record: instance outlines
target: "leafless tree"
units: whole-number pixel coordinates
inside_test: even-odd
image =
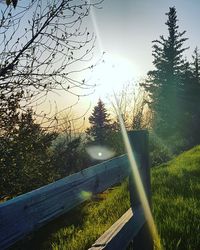
[[[89,32],[88,29],[83,27],[84,20],[89,14],[91,7],[98,8],[100,7],[102,0],[85,1],[81,0],[22,0],[20,1],[6,1],[7,5],[1,1],[0,26],[0,110],[1,114],[7,110],[10,102],[18,102],[21,108],[29,103],[35,103],[50,91],[64,90],[79,97],[81,89],[87,89],[91,87],[84,79],[80,80],[77,74],[82,71],[94,66],[88,64],[92,56],[95,40],[94,34]]]
[[[132,82],[123,86],[123,90],[117,95],[120,111],[122,115],[125,125],[128,130],[133,129],[137,130],[145,128],[150,127],[151,119],[151,113],[150,113],[146,104],[146,92],[137,84],[133,84]]]
[[[18,0],[5,0],[5,1],[8,7],[9,6],[12,4],[14,8],[17,6]]]

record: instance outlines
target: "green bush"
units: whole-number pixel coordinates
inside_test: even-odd
[[[169,160],[173,157],[173,153],[170,148],[165,141],[163,141],[153,133],[151,132],[150,131],[149,138],[149,144],[150,158],[151,166],[154,166],[159,165],[163,163],[168,161]]]
[[[55,134],[45,132],[40,126],[33,121],[32,117],[32,113],[30,110],[20,116],[18,123],[13,130],[13,132],[5,135],[1,135],[0,140],[0,173],[1,171],[0,180],[0,197],[5,196],[11,197],[23,193],[27,192],[42,186],[51,182],[58,178],[57,177],[56,173],[52,167],[49,156],[49,152],[48,149]]]
[[[88,167],[89,163],[90,162],[89,157],[85,150],[84,144],[80,136],[74,137],[75,138],[70,137],[67,133],[60,133],[52,143],[50,148],[51,156],[51,161],[54,168],[58,173],[60,178],[62,178],[68,175],[81,170],[82,169]]]

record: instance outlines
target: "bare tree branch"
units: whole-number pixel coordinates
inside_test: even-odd
[[[89,69],[88,64],[92,58],[92,54],[95,44],[95,38],[94,34],[89,32],[88,29],[83,27],[83,21],[89,14],[91,7],[99,8],[103,0],[84,1],[82,0],[48,0],[44,1],[40,0],[20,1],[7,1],[0,14],[0,95],[1,99],[0,108],[0,114],[6,107],[6,102],[17,100],[20,104],[22,108],[27,104],[36,103],[40,98],[43,99],[46,94],[51,91],[64,90],[71,94],[76,95],[78,99],[81,95],[79,90],[90,89],[91,85],[87,83],[84,79],[80,80],[78,74],[84,70]],[[15,7],[14,9],[11,4]]]

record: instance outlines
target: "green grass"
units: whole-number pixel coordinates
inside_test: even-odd
[[[116,220],[122,216],[124,212],[130,207],[128,196],[128,192],[125,191],[126,187],[126,183],[124,185],[117,187],[102,195],[98,196],[96,202],[91,202],[84,206],[82,209],[84,216],[82,223],[77,226],[72,225],[64,229],[59,230],[59,231],[52,235],[52,239],[51,243],[52,249],[57,250],[61,250],[88,249],[94,243],[96,239],[112,225]]]
[[[153,211],[153,214],[165,249],[172,249],[191,250],[200,249],[200,175],[200,146],[198,146],[189,151],[182,154],[167,164],[153,169],[152,174]]]
[[[127,189],[127,181],[120,185],[116,186],[97,196],[92,198],[89,202],[87,202],[61,217],[48,224],[25,240],[16,244],[12,249],[25,250],[27,249],[32,250],[38,249],[37,250],[51,249],[58,250],[77,250],[88,249],[102,233],[106,231],[116,220],[122,216],[125,211],[130,207],[129,196]]]
[[[182,154],[168,163],[152,169],[153,215],[165,249],[176,250],[174,249],[185,250],[200,250],[200,161],[200,146]],[[24,247],[19,244],[19,249],[34,249],[75,250],[88,249],[96,239],[118,219],[129,207],[129,197],[127,189],[127,181],[121,185],[107,191],[88,202],[82,205],[66,215],[47,225],[34,235],[29,243],[25,242]]]

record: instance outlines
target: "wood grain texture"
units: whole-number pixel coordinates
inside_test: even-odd
[[[0,249],[5,249],[31,232],[45,224],[51,220],[65,213],[83,202],[91,196],[86,194],[94,194],[99,193],[111,186],[122,181],[125,177],[129,175],[129,166],[127,156],[124,155],[99,164],[86,169],[82,171],[50,184],[0,204]]]

